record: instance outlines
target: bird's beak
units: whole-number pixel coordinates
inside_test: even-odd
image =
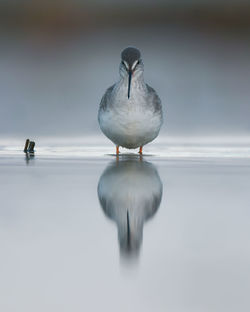
[[[131,69],[129,69],[128,74],[128,100],[130,97],[130,91],[131,85],[132,73],[133,73]]]

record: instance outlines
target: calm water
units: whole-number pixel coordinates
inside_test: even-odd
[[[189,149],[189,155],[181,156],[184,148],[173,147],[170,154],[161,152],[148,154],[141,159],[135,154],[123,154],[119,159],[95,148],[80,151],[76,157],[70,157],[70,150],[77,150],[77,147],[51,149],[44,147],[37,151],[35,157],[27,157],[14,147],[8,148],[2,146],[0,154],[0,182],[1,192],[0,221],[0,311],[32,312],[47,311],[185,311],[249,311],[250,307],[250,249],[249,245],[250,227],[250,160],[246,157],[247,149],[239,150],[240,158],[233,157],[230,149],[216,150],[208,157],[201,157],[202,149]]]

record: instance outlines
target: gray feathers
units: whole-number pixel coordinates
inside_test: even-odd
[[[148,102],[151,103],[152,103],[154,110],[155,113],[159,113],[162,114],[162,108],[161,101],[155,90],[147,84],[146,84],[148,91],[148,97],[152,99],[153,100]]]
[[[108,103],[109,105],[110,101],[111,94],[115,85],[115,84],[111,86],[106,90],[106,91],[101,100],[99,110],[103,110],[104,112],[108,107]]]
[[[120,78],[118,82],[107,89],[101,100],[98,115],[98,119],[100,127],[103,132],[116,146],[120,146],[131,149],[144,146],[155,139],[158,135],[163,121],[163,117],[160,99],[154,89],[145,83],[143,75],[144,69],[139,50],[132,48],[127,48],[121,53],[122,61],[119,68]]]
[[[154,112],[157,113],[162,114],[162,108],[161,101],[155,90],[147,84],[146,85],[148,93],[147,96],[150,101],[148,101],[148,105],[152,105]],[[112,92],[115,86],[115,84],[114,84],[107,89],[101,100],[99,110],[101,110],[106,111],[111,104],[110,98],[111,99]]]
[[[141,54],[139,50],[135,48],[131,47],[128,47],[122,51],[121,56],[122,61],[126,61],[130,68],[131,68],[135,61],[140,60],[141,56]]]

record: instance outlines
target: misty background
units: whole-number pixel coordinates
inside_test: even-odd
[[[250,306],[250,208],[250,84],[250,2],[239,0],[191,0],[137,0],[115,1],[87,0],[0,0],[0,186],[1,192],[0,221],[0,312],[66,312],[70,311],[173,312],[201,311],[206,312],[250,312]],[[119,157],[114,157],[115,147],[99,130],[97,115],[100,100],[106,89],[119,79],[118,70],[121,50],[132,44],[141,50],[145,66],[145,79],[158,93],[162,100],[165,122],[158,138],[143,149],[143,158],[134,150],[132,154],[123,151]],[[129,252],[121,253],[117,222],[127,233],[125,242],[129,245],[133,238],[140,237],[136,261],[130,261]],[[36,142],[35,153],[22,151],[26,137]],[[113,208],[112,214],[105,215],[98,191],[102,186],[104,201]],[[134,226],[150,215],[151,219],[144,223],[142,236],[140,227]]]
[[[170,1],[76,1],[69,1],[4,1],[0,2],[0,137],[46,137],[51,136],[64,137],[68,136],[81,137],[92,135],[101,135],[97,120],[97,111],[102,96],[107,88],[119,79],[118,70],[121,50],[130,45],[135,46],[141,50],[145,66],[145,81],[154,87],[161,97],[164,111],[164,125],[160,136],[176,137],[181,136],[200,137],[204,136],[237,138],[249,136],[250,130],[249,118],[250,114],[250,4],[243,1]]]

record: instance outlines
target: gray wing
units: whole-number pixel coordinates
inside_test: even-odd
[[[112,86],[108,88],[102,98],[100,103],[99,110],[101,110],[105,111],[108,107],[110,99],[111,94],[115,85],[112,85]]]
[[[154,111],[159,114],[162,115],[162,108],[161,101],[155,90],[147,84],[146,84],[148,91],[148,97],[149,97],[151,101],[148,101],[152,103]]]

